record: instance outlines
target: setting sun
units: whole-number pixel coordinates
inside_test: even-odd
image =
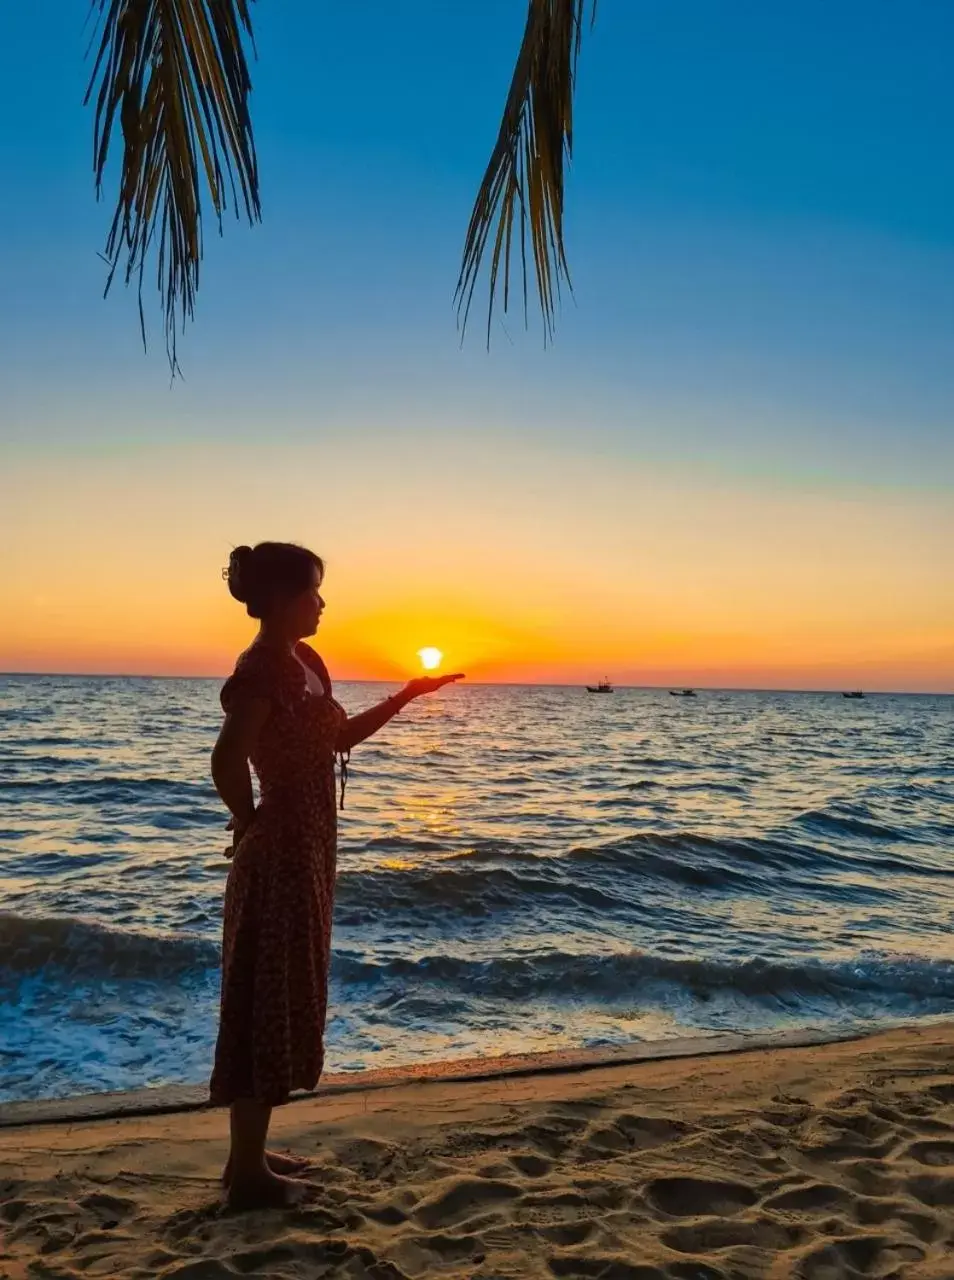
[[[434,647],[424,647],[418,651],[418,656],[424,669],[430,671],[436,670],[439,666],[443,658],[442,652],[438,649]]]

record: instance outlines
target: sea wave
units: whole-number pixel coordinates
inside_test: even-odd
[[[798,822],[806,828],[839,837],[849,836],[874,841],[904,841],[912,843],[918,843],[917,836],[902,829],[876,822],[870,818],[832,809],[807,811],[799,816]]]
[[[641,987],[651,983],[670,983],[700,1000],[719,992],[790,1003],[825,995],[846,1003],[861,995],[888,998],[903,997],[918,1001],[954,1000],[954,961],[907,955],[866,953],[838,962],[811,960],[797,963],[757,960],[671,958],[639,950],[606,954],[580,954],[556,950],[498,957],[485,960],[442,954],[375,961],[354,953],[336,953],[335,970],[338,981],[369,986],[435,983],[485,997],[525,999],[551,994],[566,998],[638,999]]]
[[[685,832],[652,832],[545,853],[507,840],[479,843],[465,849],[443,853],[439,842],[390,838],[368,843],[364,850],[392,855],[393,861],[340,869],[336,902],[346,921],[374,920],[382,913],[397,911],[408,913],[438,904],[449,911],[477,914],[508,908],[534,910],[534,904],[557,895],[587,906],[628,909],[651,884],[723,894],[763,891],[768,884],[819,899],[851,900],[857,904],[891,900],[909,876],[951,878],[954,868],[912,856],[906,861],[881,852],[867,854],[843,848],[822,848],[794,836],[721,839]],[[883,878],[890,872],[902,878],[889,883]],[[438,855],[422,861],[420,854]]]
[[[601,1002],[638,1001],[660,984],[679,989],[685,997],[702,1003],[718,993],[791,1006],[822,997],[847,1006],[862,996],[887,1006],[901,998],[919,1006],[932,1001],[954,1002],[954,961],[915,955],[868,952],[838,961],[671,957],[640,949],[604,953],[567,951],[558,947],[482,958],[438,951],[423,955],[392,955],[335,948],[332,969],[338,987],[402,991],[438,986],[447,997],[529,1000],[545,997]],[[77,917],[30,917],[0,913],[0,970],[17,979],[42,974],[51,982],[78,978],[147,979],[158,983],[177,982],[219,966],[219,948],[210,939],[188,933],[156,934],[110,927]]]
[[[0,969],[22,975],[54,970],[66,971],[70,976],[99,977],[144,977],[163,980],[216,966],[219,961],[218,949],[210,940],[191,934],[156,934],[110,927],[78,917],[32,917],[0,912]]]

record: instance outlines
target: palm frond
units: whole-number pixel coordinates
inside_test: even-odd
[[[156,249],[157,281],[163,312],[167,354],[175,373],[177,327],[193,316],[202,254],[203,180],[221,231],[222,216],[230,204],[254,223],[260,216],[258,172],[248,104],[251,86],[244,44],[252,35],[248,0],[90,0],[98,21],[98,48],[85,101],[95,96],[94,161],[97,195],[102,194],[112,138],[118,124],[123,137],[118,200],[106,243],[107,293],[122,263],[127,285],[137,277],[143,342],[146,338],[143,308],[143,281],[150,250]]]
[[[484,255],[493,234],[490,262],[487,329],[488,343],[502,265],[502,308],[506,312],[510,301],[511,265],[515,226],[519,243],[525,319],[528,307],[528,240],[546,337],[551,337],[562,282],[571,287],[563,234],[565,163],[571,158],[573,139],[572,108],[578,56],[588,0],[529,0],[526,25],[496,142],[477,195],[466,236],[461,269],[455,295],[462,328],[466,326]],[[596,0],[591,0],[591,20],[595,20]]]

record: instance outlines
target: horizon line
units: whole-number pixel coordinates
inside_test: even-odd
[[[32,679],[155,680],[224,681],[229,676],[216,674],[205,675],[166,673],[36,671],[4,671],[0,672],[0,680],[10,677]],[[724,693],[763,693],[830,694],[836,696],[857,690],[840,686],[831,688],[713,685],[690,685],[676,683],[662,684],[614,684],[614,691],[656,691],[691,688],[701,692]],[[497,681],[473,679],[464,683],[481,687],[522,688],[586,689],[585,683],[556,681]],[[954,690],[867,689],[862,691],[868,696],[938,697],[954,697]],[[371,684],[390,685],[401,682],[399,678],[391,680],[378,678],[349,679],[343,677],[334,684]]]

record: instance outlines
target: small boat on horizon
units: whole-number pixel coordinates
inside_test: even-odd
[[[608,679],[604,679],[594,686],[586,686],[587,692],[592,693],[610,693],[614,691],[613,687]]]
[[[847,691],[843,692],[842,697],[849,699],[861,699],[865,696],[862,690],[857,690],[853,691]]]
[[[674,690],[670,690],[670,696],[677,697],[696,697],[695,689],[688,689]]]

